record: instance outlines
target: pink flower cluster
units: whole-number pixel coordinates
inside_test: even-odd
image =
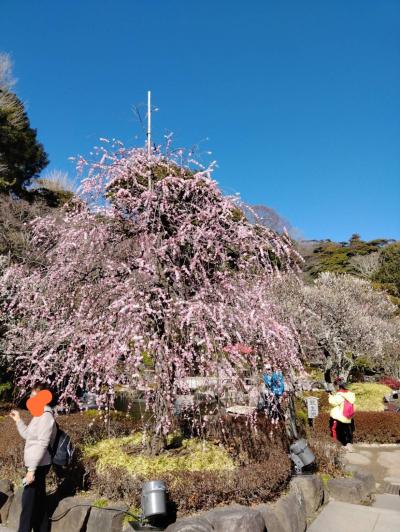
[[[74,398],[79,388],[94,390],[104,400],[113,397],[117,383],[148,389],[148,402],[154,413],[155,432],[166,434],[171,428],[175,397],[185,391],[181,386],[187,377],[228,375],[231,386],[243,380],[244,370],[257,372],[266,360],[285,370],[300,365],[295,331],[281,321],[267,293],[271,280],[282,272],[295,271],[298,258],[288,237],[278,235],[266,228],[248,223],[232,199],[223,196],[215,181],[211,179],[211,169],[192,170],[158,153],[149,156],[141,149],[126,150],[119,144],[109,151],[101,147],[99,159],[90,164],[81,158],[79,165],[84,174],[82,184],[83,200],[76,200],[60,214],[38,219],[32,224],[32,238],[40,258],[35,265],[21,264],[10,267],[1,282],[9,316],[5,347],[23,389],[36,379],[51,379],[61,392],[61,399]],[[143,363],[144,356],[150,356],[154,363],[151,385]],[[153,188],[147,188],[150,177]]]

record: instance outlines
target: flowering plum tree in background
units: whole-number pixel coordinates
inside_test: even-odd
[[[334,372],[347,378],[358,358],[365,358],[375,367],[389,369],[399,364],[400,332],[400,322],[395,305],[391,303],[386,293],[373,288],[370,282],[347,274],[324,272],[310,285],[302,283],[298,278],[290,275],[271,284],[271,299],[279,301],[283,313],[296,329],[301,339],[304,358],[315,361],[322,352],[329,358]],[[393,358],[393,353],[397,353],[395,362]]]
[[[318,277],[312,286],[305,286],[304,291],[307,305],[315,317],[314,326],[320,337],[324,338],[334,356],[336,366],[346,379],[358,357],[367,357],[375,366],[379,366],[384,357],[386,347],[390,345],[396,337],[399,326],[399,322],[396,316],[396,306],[391,303],[385,293],[374,289],[370,282],[355,277],[347,274],[343,275],[325,272]]]
[[[142,149],[125,149],[120,143],[109,150],[101,147],[99,159],[92,164],[80,158],[79,167],[83,173],[82,190],[84,200],[73,200],[60,215],[36,219],[32,226],[32,238],[36,248],[36,266],[22,264],[9,267],[1,282],[2,291],[7,294],[5,309],[8,314],[8,329],[4,349],[15,370],[22,390],[36,379],[53,379],[62,400],[75,397],[79,387],[98,392],[102,400],[114,395],[116,384],[147,387],[142,360],[149,356],[154,362],[154,385],[147,399],[154,416],[153,432],[161,440],[172,428],[175,396],[185,391],[185,378],[192,375],[206,376],[224,373],[235,386],[242,381],[244,368],[258,371],[266,360],[284,369],[300,366],[296,336],[289,324],[278,319],[278,312],[265,295],[272,279],[297,268],[298,257],[288,237],[248,222],[232,200],[223,196],[211,175],[212,168],[193,170],[155,151],[149,157]],[[150,190],[147,185],[150,176],[153,184]],[[236,345],[252,347],[234,349]]]

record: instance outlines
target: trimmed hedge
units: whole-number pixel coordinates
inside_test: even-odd
[[[74,446],[78,447],[76,457],[77,463],[80,459],[79,447],[87,444],[91,444],[108,437],[109,434],[112,437],[124,436],[130,434],[137,424],[131,419],[117,413],[111,415],[110,422],[106,424],[98,415],[94,416],[89,413],[79,413],[66,416],[58,416],[57,421],[61,427],[71,436]],[[14,422],[7,414],[14,406],[10,404],[2,404],[0,408],[0,478],[8,478],[14,481],[19,481],[24,476],[25,472],[23,465],[23,456],[24,442],[19,435]],[[27,424],[31,418],[27,411],[20,411],[21,417]],[[71,470],[71,475],[77,475],[76,467]],[[78,477],[75,481],[79,482]],[[74,465],[78,467],[79,463]]]
[[[356,412],[354,418],[355,424],[354,443],[379,443],[381,444],[400,443],[400,413],[388,412]],[[322,413],[315,419],[312,431],[313,436],[317,438],[322,438],[329,434],[328,421],[329,423],[329,414]]]
[[[400,388],[400,380],[393,377],[387,376],[385,376],[379,380],[379,383],[390,387],[393,390],[399,390]]]

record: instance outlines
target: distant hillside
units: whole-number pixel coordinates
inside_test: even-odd
[[[347,242],[334,242],[330,240],[304,240],[298,242],[298,250],[306,261],[303,268],[306,279],[310,280],[322,272],[327,271],[350,274],[370,280],[383,289],[396,299],[396,303],[400,303],[400,241],[382,238],[364,242],[358,234],[353,234]]]

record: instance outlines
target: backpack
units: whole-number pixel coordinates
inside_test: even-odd
[[[52,446],[49,445],[48,449],[52,460],[53,464],[61,466],[69,466],[72,462],[74,450],[70,436],[63,431],[55,421],[57,429],[55,440]]]
[[[355,411],[354,404],[350,403],[345,397],[343,394],[341,394],[344,399],[343,412],[343,416],[347,418],[348,419],[352,419],[354,415]]]

